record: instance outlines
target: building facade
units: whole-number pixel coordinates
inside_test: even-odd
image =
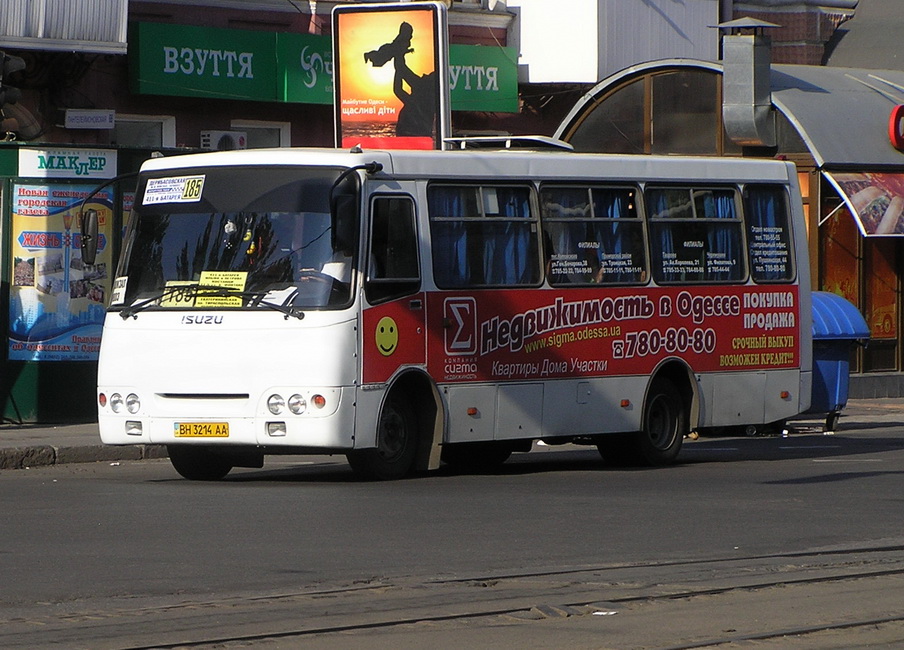
[[[112,182],[116,176],[133,172],[150,156],[219,148],[334,145],[330,11],[343,0],[7,0],[0,18],[0,50],[12,59],[0,82],[20,92],[0,95],[0,326],[6,334],[0,390],[4,420],[18,422],[87,420],[94,417],[95,359],[100,320],[131,199],[129,180]],[[807,120],[788,107],[800,89],[787,84],[789,72],[776,65],[770,106],[777,142],[769,147],[740,144],[722,126],[722,40],[716,25],[738,18],[770,21],[772,63],[802,67],[872,67],[857,58],[861,50],[878,62],[883,38],[892,54],[882,69],[902,70],[894,43],[901,19],[894,0],[647,0],[567,0],[444,0],[449,9],[452,135],[557,134],[586,150],[738,156],[783,156],[798,163],[811,216],[810,244],[817,285],[849,297],[875,324],[871,346],[857,353],[852,395],[904,393],[900,288],[902,252],[896,238],[865,236],[830,174],[843,171],[861,173],[895,170],[897,149],[889,153],[893,162],[829,160],[811,137],[821,116]],[[77,252],[77,217],[91,191],[108,182],[92,206],[103,211],[104,269],[83,270]],[[869,132],[888,128],[873,116]],[[861,89],[876,80],[853,81],[839,77]],[[842,125],[850,116],[830,116]],[[896,98],[893,86],[882,91]]]
[[[212,149],[243,147],[334,146],[331,11],[339,2],[280,0],[7,0],[0,16],[0,46],[4,63],[0,101],[0,279],[0,325],[5,333],[0,376],[0,401],[5,422],[73,422],[95,418],[96,359],[104,311],[135,182],[130,177],[148,157]],[[517,51],[506,45],[514,17],[501,0],[458,0],[448,3],[453,130],[459,120],[473,132],[485,132],[502,116],[518,114]],[[90,205],[101,215],[99,264],[82,265],[78,236],[78,214]],[[391,40],[393,35],[373,34],[376,42]]]

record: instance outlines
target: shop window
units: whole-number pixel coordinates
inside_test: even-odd
[[[879,238],[868,238],[863,242],[865,287],[864,315],[870,328],[871,341],[864,353],[864,370],[869,371],[898,370],[897,360],[898,316],[899,311],[896,266],[896,244],[893,239]]]
[[[582,112],[560,137],[582,152],[671,154],[740,155],[743,149],[728,138],[722,125],[721,74],[712,70],[681,68],[664,72],[650,72],[626,82],[584,108]]]
[[[231,121],[230,130],[246,133],[246,148],[268,148],[287,147],[291,146],[291,124],[287,122],[275,122],[237,119]]]
[[[569,139],[577,151],[636,154],[645,153],[644,119],[644,79],[639,79],[618,89],[590,111]]]
[[[651,154],[718,154],[718,132],[721,128],[721,109],[717,113],[718,99],[718,78],[715,74],[693,70],[681,70],[652,76]]]
[[[838,294],[856,306],[860,306],[859,263],[858,247],[861,239],[854,218],[847,208],[842,207],[820,227],[822,255],[820,257],[821,290]],[[831,212],[835,206],[828,204],[823,208],[823,212]]]
[[[643,227],[637,206],[638,194],[636,188],[572,187],[544,186],[540,191],[548,281],[554,285],[577,285],[644,282],[647,276],[644,250]]]
[[[428,205],[432,242],[434,278],[438,287],[445,288],[458,288],[488,286],[512,286],[535,285],[540,280],[538,219],[531,209],[531,188],[516,186],[457,186],[433,185],[428,188]]]
[[[661,283],[741,282],[746,276],[741,229],[742,225],[738,210],[735,190],[729,189],[647,188],[645,195],[647,210],[650,217],[651,263],[654,279]]]
[[[131,115],[117,114],[112,137],[112,144],[122,147],[147,148],[171,148],[176,146],[175,127],[175,117],[169,116]]]

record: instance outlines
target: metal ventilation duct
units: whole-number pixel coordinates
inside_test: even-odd
[[[771,38],[761,33],[748,34],[732,34],[723,36],[723,121],[726,133],[736,143],[743,146],[772,147],[776,145],[774,115],[772,104],[770,85],[771,57]],[[719,26],[739,28],[763,27],[770,24],[759,21],[757,25],[734,25],[742,21],[732,21]]]

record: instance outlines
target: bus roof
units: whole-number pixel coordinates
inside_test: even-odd
[[[529,178],[546,178],[584,180],[632,180],[681,182],[683,178],[716,182],[735,182],[747,180],[784,183],[795,173],[793,163],[772,160],[712,157],[663,156],[583,153],[518,149],[487,150],[461,149],[441,151],[391,150],[368,150],[354,151],[320,148],[279,148],[239,150],[190,154],[150,159],[142,165],[142,172],[226,166],[281,166],[310,165],[345,168],[377,161],[383,166],[379,176],[399,178],[523,180]]]

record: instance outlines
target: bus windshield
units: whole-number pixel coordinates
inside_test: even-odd
[[[297,309],[339,308],[350,303],[357,248],[356,180],[350,175],[336,186],[342,170],[321,168],[259,168],[212,167],[178,171],[141,179],[117,276],[118,292],[114,292],[113,305],[132,313],[139,309],[218,308],[261,309],[279,307]]]

